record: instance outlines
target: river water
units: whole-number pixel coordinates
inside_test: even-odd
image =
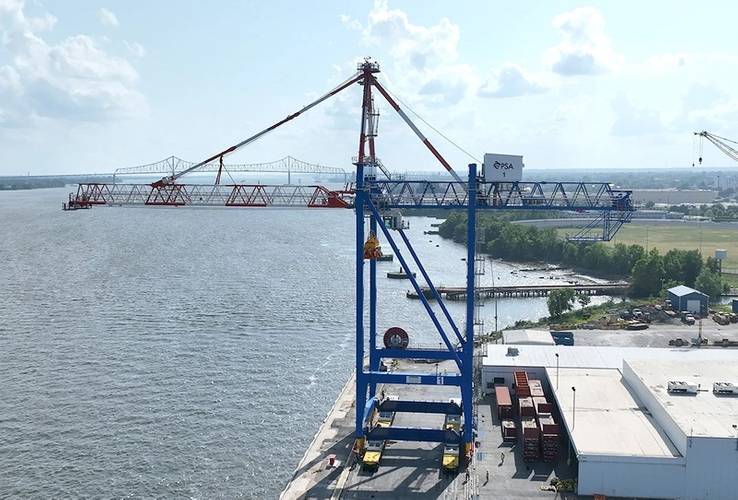
[[[269,210],[96,208],[66,213],[59,209],[68,188],[0,193],[0,497],[113,497],[274,498],[282,489],[354,366],[354,304],[353,213],[347,210]],[[384,272],[399,268],[396,263],[380,263],[378,329],[402,325],[415,345],[433,345],[440,341],[419,302],[405,298],[410,282],[385,279]],[[433,219],[411,218],[410,238],[436,284],[463,285],[465,248],[436,236],[424,235]],[[499,327],[546,315],[545,298],[498,300]],[[498,284],[553,282],[571,279],[564,271],[517,271],[520,267],[496,261],[494,271]],[[488,331],[494,324],[494,307],[490,301],[482,309]],[[448,303],[453,316],[463,325],[464,304]],[[483,282],[492,283],[489,264]]]

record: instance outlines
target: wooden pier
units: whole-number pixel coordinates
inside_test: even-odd
[[[577,294],[592,295],[624,295],[630,286],[626,283],[618,284],[572,284],[509,286],[481,287],[476,289],[477,299],[500,297],[532,297],[547,296],[552,290],[573,289]],[[436,289],[441,296],[449,300],[461,301],[466,299],[466,287],[437,287]],[[422,293],[428,299],[434,299],[429,287],[421,287]],[[408,291],[407,298],[419,299],[418,295],[414,292]]]

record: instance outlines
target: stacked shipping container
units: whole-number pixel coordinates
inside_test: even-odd
[[[558,456],[559,446],[559,430],[558,425],[551,415],[539,415],[538,419],[541,438],[542,457],[544,462],[554,462]]]
[[[509,391],[507,387],[503,385],[496,385],[495,388],[496,400],[498,412],[498,418],[501,420],[513,418],[512,403]]]
[[[537,422],[534,418],[529,418],[523,417],[521,421],[523,444],[523,459],[527,462],[534,462],[540,460],[540,433]]]
[[[513,442],[517,440],[517,428],[513,420],[501,420],[501,429],[503,441],[513,441]]]
[[[503,385],[495,385],[495,394],[497,406],[497,410],[498,418],[501,422],[501,430],[503,441],[515,441],[517,438],[517,429],[513,420],[513,408],[510,393],[507,387]]]
[[[560,437],[559,427],[553,416],[554,408],[544,391],[542,381],[534,379],[529,379],[526,371],[518,371],[513,373],[514,381],[514,392],[518,418],[520,422],[521,436],[523,447],[523,457],[525,462],[534,462],[542,459],[546,462],[554,462],[558,456]],[[495,390],[498,404],[498,416],[501,421],[501,429],[503,440],[515,440],[515,424],[510,419],[512,415],[512,404],[507,405],[511,398],[509,392],[505,386],[496,386]]]

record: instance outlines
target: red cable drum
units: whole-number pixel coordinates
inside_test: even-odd
[[[384,344],[387,349],[404,349],[408,347],[409,343],[409,337],[406,331],[399,327],[391,327],[385,332],[384,337]]]

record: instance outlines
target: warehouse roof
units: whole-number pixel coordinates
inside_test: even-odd
[[[719,397],[712,394],[712,382],[738,382],[738,356],[736,351],[727,349],[655,348],[598,346],[553,346],[527,345],[517,346],[518,355],[508,355],[508,346],[489,344],[483,364],[485,369],[544,368],[563,418],[562,423],[573,437],[573,445],[579,455],[645,457],[672,460],[681,455],[673,443],[675,436],[667,437],[663,422],[652,417],[659,404],[685,436],[736,437],[734,424],[738,425],[738,397]],[[669,380],[692,381],[700,384],[702,391],[696,396],[674,396],[665,391]],[[640,381],[623,376],[626,364]],[[641,402],[639,394],[648,399]]]
[[[712,393],[713,382],[730,382],[738,385],[738,357],[733,350],[733,361],[689,362],[674,360],[626,360],[627,363],[655,397],[658,403],[665,408],[669,415],[686,436],[733,438],[738,437],[738,414],[738,396],[717,396]],[[700,385],[698,395],[676,395],[668,393],[667,385],[670,380],[676,380]]]
[[[556,390],[556,368],[547,368],[547,373],[565,424],[571,433],[574,446],[579,455],[610,455],[619,456],[672,458],[681,456],[664,432],[649,413],[635,398],[623,381],[620,371],[616,369],[591,369],[569,368],[559,369],[559,390]],[[572,387],[576,387],[576,401],[574,397]]]
[[[635,360],[643,359],[650,360],[707,361],[715,361],[722,360],[736,362],[737,357],[736,351],[728,349],[657,348],[602,346],[555,346],[525,345],[517,347],[518,355],[514,356],[508,355],[508,346],[500,344],[487,344],[487,353],[483,362],[484,366],[531,367],[557,367],[556,354],[559,354],[559,367],[564,368],[601,368],[622,369],[624,359]]]
[[[556,345],[549,331],[543,330],[534,330],[526,329],[524,330],[509,330],[503,331],[503,344],[524,345]]]
[[[679,285],[668,289],[668,292],[680,297],[695,293],[702,295],[706,297],[707,295],[699,291],[689,287],[683,285]]]

